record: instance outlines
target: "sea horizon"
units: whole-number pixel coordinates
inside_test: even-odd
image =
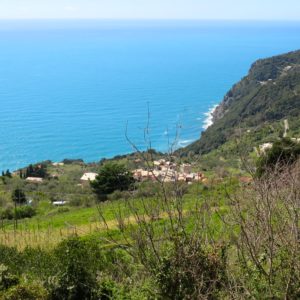
[[[0,25],[0,97],[2,118],[0,132],[0,170],[15,170],[29,164],[45,160],[60,161],[66,158],[78,158],[91,162],[133,152],[125,137],[125,131],[128,123],[128,133],[133,142],[143,151],[146,147],[143,137],[150,107],[150,131],[153,148],[163,152],[167,151],[170,140],[174,139],[180,127],[179,147],[185,146],[199,138],[202,131],[211,124],[211,109],[221,102],[227,91],[246,74],[255,60],[300,49],[299,22],[288,21],[184,20],[101,20],[92,19],[7,20],[1,19]]]

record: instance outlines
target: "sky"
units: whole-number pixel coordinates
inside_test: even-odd
[[[300,0],[196,0],[0,0],[0,19],[47,19],[51,18],[68,19],[68,18],[75,19],[140,19],[193,19],[248,20],[300,20]]]

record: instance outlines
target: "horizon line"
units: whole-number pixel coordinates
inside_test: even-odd
[[[26,17],[22,18],[0,18],[0,21],[206,21],[237,22],[300,22],[300,19],[260,19],[262,18],[256,19],[238,19],[234,18],[232,19],[226,18],[222,19],[212,18],[91,18],[69,17],[65,17],[41,18],[37,17],[29,18]]]

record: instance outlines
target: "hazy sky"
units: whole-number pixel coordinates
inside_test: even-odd
[[[300,20],[300,0],[0,0],[0,19],[31,18],[98,18],[139,19],[252,19],[275,20]]]

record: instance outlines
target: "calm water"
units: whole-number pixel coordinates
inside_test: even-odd
[[[203,128],[206,112],[222,99],[227,90],[246,73],[254,60],[300,48],[300,23],[243,23],[181,22],[69,21],[25,22],[1,21],[0,26],[0,169],[15,169],[31,163],[47,159],[59,161],[65,158],[82,158],[88,161],[96,161],[102,158],[130,152],[132,150],[125,138],[125,129],[128,121],[128,135],[139,147],[144,148],[143,134],[147,119],[148,105],[150,112],[150,133],[153,146],[160,150],[167,150],[169,140],[173,140],[177,125],[181,126],[178,145],[185,145],[199,137]]]

